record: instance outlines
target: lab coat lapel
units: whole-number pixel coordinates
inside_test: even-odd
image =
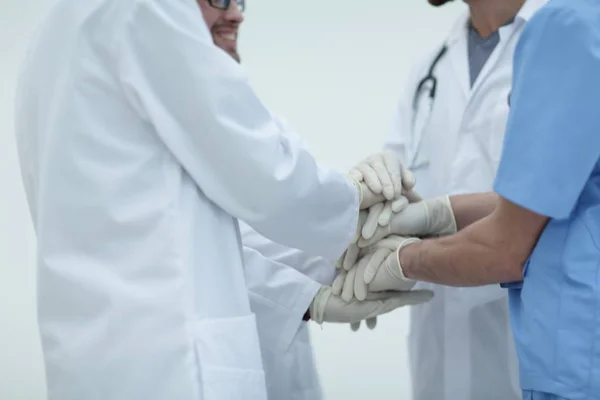
[[[516,33],[519,31],[518,27],[509,27],[507,26],[500,29],[501,40],[500,41],[488,59],[476,80],[470,92],[469,103],[476,99],[478,93],[481,89],[483,85],[502,60],[506,60],[507,58],[505,53],[508,51],[513,51],[513,47],[509,45],[515,38]],[[522,21],[518,20],[512,23],[521,25]],[[465,34],[465,38],[464,42],[466,47],[467,40]]]

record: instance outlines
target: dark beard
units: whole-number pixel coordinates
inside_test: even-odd
[[[452,1],[454,0],[428,0],[429,4],[436,7],[442,6],[447,3]]]

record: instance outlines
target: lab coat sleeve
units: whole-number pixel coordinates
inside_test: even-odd
[[[549,5],[540,10],[528,23],[523,32],[515,52],[513,86],[511,106],[500,164],[494,189],[503,197],[528,209],[555,219],[567,218],[575,206],[583,189],[598,161],[600,154],[600,114],[597,109],[600,102],[600,36],[597,29],[572,12]]]
[[[288,350],[303,322],[303,316],[309,308],[315,295],[321,286],[318,282],[304,275],[290,266],[277,262],[266,257],[256,250],[244,245],[243,250],[245,274],[251,309],[255,313],[260,336],[268,338],[267,342],[284,351]]]
[[[299,250],[287,247],[269,240],[261,235],[246,224],[240,221],[240,231],[242,235],[245,273],[251,308],[257,317],[258,328],[262,341],[266,340],[283,351],[288,350],[301,326],[303,317],[317,292],[322,285],[330,285],[334,279],[335,268],[333,263],[322,258],[311,256]]]
[[[358,191],[343,175],[318,165],[309,152],[288,135],[254,93],[241,66],[214,45],[195,0],[138,0],[118,31],[114,40],[119,77],[132,105],[155,129],[158,136],[207,197],[232,216],[245,221],[262,234],[290,246],[328,258],[338,258],[355,236],[358,216]]]
[[[253,229],[244,222],[240,221],[240,230],[244,247],[250,248],[256,251],[264,257],[276,263],[295,269],[301,274],[308,277],[322,285],[331,285],[335,277],[335,260],[329,260],[322,257],[311,255],[303,251],[283,245],[268,239]]]

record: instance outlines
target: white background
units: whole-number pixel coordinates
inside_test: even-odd
[[[411,67],[444,38],[457,15],[465,9],[460,1],[435,10],[424,0],[351,0],[347,1],[281,0],[250,0],[240,41],[241,54],[256,89],[270,107],[289,120],[305,139],[319,160],[344,170],[369,153],[378,149],[388,133],[393,112],[403,89],[403,83]],[[14,142],[12,120],[15,80],[19,64],[31,34],[54,0],[0,0],[0,181],[2,185],[0,215],[0,400],[45,400],[44,375],[35,315],[35,240],[21,184]],[[407,360],[406,336],[408,331],[408,310],[399,310],[379,320],[377,330],[352,333],[347,326],[313,326],[315,350],[327,400],[381,399],[410,399],[410,384]]]

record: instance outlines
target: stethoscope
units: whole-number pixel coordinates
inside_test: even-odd
[[[436,67],[448,50],[448,46],[444,45],[437,54],[431,63],[427,73],[418,83],[413,99],[412,109],[413,108],[411,127],[412,145],[414,146],[410,162],[410,168],[413,170],[422,168],[429,165],[429,160],[423,160],[417,161],[421,146],[423,133],[430,119],[437,90],[438,81],[434,73]],[[425,101],[427,104],[420,104]]]

